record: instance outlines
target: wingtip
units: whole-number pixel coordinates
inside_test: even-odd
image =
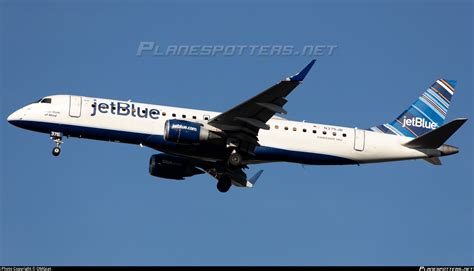
[[[469,118],[462,117],[461,118],[457,118],[451,121],[452,122],[457,122],[461,124],[459,125],[462,125],[469,120],[467,119]]]
[[[431,164],[436,166],[440,166],[442,165],[442,161],[438,158],[440,157],[433,157],[429,158],[424,158],[425,161]]]
[[[263,170],[259,170],[256,174],[247,181],[247,187],[253,187],[254,185],[257,181],[263,172]]]
[[[305,66],[305,68],[298,73],[290,77],[289,76],[289,81],[303,81],[306,76],[311,69],[314,64],[316,61],[316,59],[313,59],[310,63]]]

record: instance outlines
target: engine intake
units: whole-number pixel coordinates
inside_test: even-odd
[[[189,163],[186,159],[175,156],[164,154],[155,154],[150,157],[149,166],[149,171],[150,175],[157,177],[165,178],[169,179],[182,180],[186,177],[204,173],[203,171],[197,168],[193,165]]]

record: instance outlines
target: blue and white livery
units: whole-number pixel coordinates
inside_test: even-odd
[[[411,106],[392,122],[384,124],[371,128],[372,130],[386,133],[399,135],[403,136],[414,137],[420,136],[430,131],[439,127],[444,123],[451,100],[454,93],[454,88],[456,84],[456,80],[445,80],[441,79],[433,83],[431,87],[426,90]]]
[[[466,118],[459,118],[444,124],[448,109],[455,90],[456,81],[439,79],[427,90],[405,111],[393,121],[367,129],[362,129],[287,120],[275,114],[287,114],[283,107],[287,101],[286,97],[301,83],[315,62],[313,59],[300,73],[283,80],[257,95],[223,113],[208,111],[71,95],[59,95],[47,96],[16,111],[8,117],[8,122],[18,127],[48,134],[56,144],[52,151],[55,156],[60,155],[63,136],[136,144],[149,147],[161,152],[150,157],[149,174],[158,177],[179,180],[198,174],[207,173],[216,178],[218,191],[227,192],[232,185],[240,187],[252,187],[263,172],[259,171],[249,179],[244,171],[252,164],[272,162],[288,162],[312,165],[341,165],[371,163],[412,159],[423,159],[435,165],[441,165],[439,157],[457,153],[459,148],[445,144],[446,140],[466,122]]]

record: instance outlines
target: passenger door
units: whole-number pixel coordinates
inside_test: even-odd
[[[363,130],[355,128],[354,131],[354,149],[357,151],[362,151],[364,150],[365,142],[365,130]]]
[[[70,98],[69,114],[71,117],[75,117],[77,118],[81,116],[82,98],[81,96],[75,96],[71,95]]]

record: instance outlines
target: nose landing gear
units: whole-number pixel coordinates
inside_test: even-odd
[[[52,131],[50,135],[50,139],[52,139],[56,144],[52,151],[53,156],[58,156],[61,152],[61,150],[60,145],[63,143],[62,138],[62,133],[60,132],[56,132]]]
[[[61,151],[60,147],[54,147],[52,151],[53,156],[59,156],[59,155]]]

